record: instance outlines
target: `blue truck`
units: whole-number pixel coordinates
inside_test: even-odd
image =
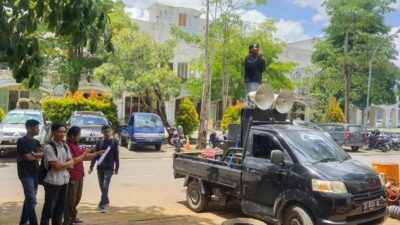
[[[153,113],[141,113],[135,112],[130,115],[127,125],[119,126],[119,137],[121,145],[126,145],[129,150],[133,150],[137,147],[142,146],[155,146],[156,150],[160,150],[165,137],[165,132],[162,120],[159,116]]]

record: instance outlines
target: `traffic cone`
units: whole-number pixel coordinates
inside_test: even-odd
[[[185,152],[190,152],[190,145],[189,138],[187,138],[187,140],[185,144]]]

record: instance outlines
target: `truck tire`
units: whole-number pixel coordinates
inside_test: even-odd
[[[127,145],[128,150],[133,151],[134,149],[134,145],[132,141],[131,140],[127,140],[128,144]]]
[[[311,217],[306,210],[299,206],[292,206],[286,211],[286,215],[283,216],[284,223],[282,224],[289,225],[314,225],[314,223]]]
[[[351,150],[354,152],[357,152],[359,149],[359,147],[357,146],[351,146]]]
[[[197,213],[205,211],[207,207],[209,200],[209,196],[202,194],[197,180],[193,180],[188,184],[187,188],[186,195],[188,207],[193,211]]]
[[[156,146],[155,144],[155,149],[159,151],[160,149],[161,151],[161,144],[157,144]]]

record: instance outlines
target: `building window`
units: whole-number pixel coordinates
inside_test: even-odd
[[[187,78],[188,72],[188,63],[178,63],[177,72],[177,76],[184,80],[187,80],[188,76]]]
[[[16,108],[18,99],[21,98],[30,98],[30,93],[31,92],[27,91],[9,90],[8,109],[9,110],[17,109]],[[24,102],[20,104],[22,110],[23,109],[29,109],[29,103]]]
[[[178,26],[186,26],[187,18],[187,14],[180,13],[179,15]]]

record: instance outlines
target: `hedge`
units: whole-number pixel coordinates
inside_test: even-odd
[[[240,105],[231,106],[233,105],[227,107],[223,116],[221,123],[221,127],[225,130],[227,130],[229,124],[240,124],[240,114],[242,106]]]
[[[48,98],[42,100],[42,109],[45,111],[52,123],[66,123],[66,122],[74,111],[102,111],[107,118],[112,124],[114,131],[116,131],[118,125],[117,108],[111,99],[105,98],[97,98],[95,97],[85,98],[79,95],[69,96],[61,98]]]

